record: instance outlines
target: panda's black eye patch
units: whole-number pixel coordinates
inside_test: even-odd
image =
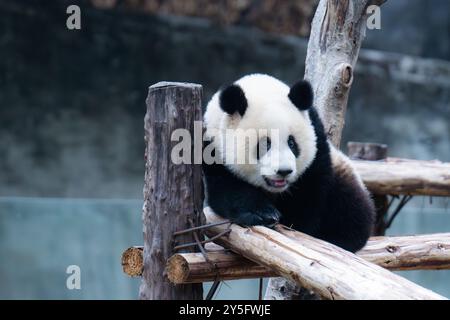
[[[271,146],[271,141],[269,137],[263,137],[258,141],[257,150],[257,159],[259,160],[261,156],[262,156],[270,150]]]
[[[298,157],[300,153],[298,145],[295,139],[292,135],[290,135],[287,142],[289,147],[293,153],[295,157]]]

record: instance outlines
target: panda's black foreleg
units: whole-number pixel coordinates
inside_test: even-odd
[[[210,166],[204,166],[204,173],[206,188],[206,201],[213,211],[223,217],[229,219],[233,222],[245,226],[261,225],[270,226],[276,225],[280,218],[280,214],[268,197],[263,191],[237,178],[223,166],[215,164]]]
[[[238,209],[234,218],[230,219],[235,223],[244,226],[263,225],[268,227],[272,227],[279,222],[280,214],[277,209],[270,205],[266,207],[262,207],[257,209],[252,209],[252,211],[245,211],[245,208],[241,211]]]

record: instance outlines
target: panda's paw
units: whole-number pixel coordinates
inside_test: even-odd
[[[268,207],[248,212],[243,212],[239,214],[236,218],[232,219],[234,223],[244,226],[248,226],[261,225],[269,227],[275,226],[279,221],[281,216],[278,210],[272,207]]]

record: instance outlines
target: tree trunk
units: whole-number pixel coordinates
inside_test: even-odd
[[[338,149],[345,120],[345,115],[350,88],[353,81],[353,72],[358,56],[362,41],[365,36],[367,16],[366,9],[371,5],[381,5],[386,0],[321,0],[317,8],[313,21],[308,46],[305,69],[305,78],[311,82],[315,96],[315,105],[324,123],[328,137]]]
[[[189,219],[198,224],[202,210],[202,194],[201,165],[187,164],[175,164],[171,158],[171,149],[176,143],[171,141],[172,132],[176,129],[187,129],[193,138],[194,126],[194,121],[201,121],[202,117],[201,102],[202,89],[200,85],[181,83],[173,83],[161,82],[150,87],[147,102],[147,112],[144,120],[146,148],[146,163],[144,193],[143,220],[144,244],[144,258],[143,279],[140,289],[140,299],[202,299],[202,284],[190,284],[176,286],[169,282],[164,271],[167,259],[173,254],[172,249],[174,245],[173,233],[189,227]],[[175,238],[182,243],[194,241],[193,237],[189,234]]]

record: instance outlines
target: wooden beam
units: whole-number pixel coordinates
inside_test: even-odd
[[[372,237],[367,244],[357,255],[365,260],[390,270],[433,270],[450,269],[450,233],[424,235],[391,237]],[[265,277],[272,277],[279,276],[274,271],[259,265],[237,254],[228,251],[222,250],[207,253],[208,259],[214,263],[215,267],[205,260],[204,256],[199,253],[176,254],[169,259],[167,266],[168,279],[177,284],[183,283],[204,282],[212,281],[217,278],[221,280],[230,280]],[[130,275],[135,275],[126,271],[124,266],[124,272]]]
[[[433,234],[406,236],[384,237],[370,237],[367,245],[356,254],[365,260],[390,270],[404,271],[409,270],[433,270],[450,269],[450,233]],[[231,251],[227,251],[222,247],[209,243],[205,246],[207,253],[208,259],[215,264],[215,268],[199,253],[176,253],[168,261],[166,270],[169,280],[178,284],[214,281],[217,277],[221,280],[233,280],[240,279],[278,276],[275,272],[257,264]],[[136,246],[126,249],[122,255],[122,265],[124,273],[130,276],[138,276],[142,274],[143,261],[142,256],[143,247]],[[280,231],[288,234],[283,227]]]
[[[356,170],[360,175],[368,189],[374,194],[404,194],[434,196],[450,196],[450,163],[444,163],[437,161],[423,161],[392,158],[388,158],[384,161],[365,161],[353,160],[353,164]]]
[[[357,252],[357,255],[367,261],[391,270],[408,270],[431,269],[450,269],[450,233],[409,236],[381,237],[371,237],[364,248]],[[286,236],[299,242],[303,241],[303,234],[294,230],[278,225],[275,229]]]
[[[406,279],[386,270],[334,245],[298,232],[295,240],[277,231],[260,226],[244,228],[232,223],[229,234],[214,241],[254,262],[273,270],[278,274],[326,299],[445,299],[445,298]],[[204,213],[208,223],[215,223],[224,220],[206,207]],[[214,236],[226,230],[228,225],[217,225],[204,230],[210,236]],[[302,237],[299,242],[297,237]]]
[[[393,270],[431,270],[450,269],[450,233],[439,233],[435,234],[407,236],[383,237],[374,237],[370,238],[366,246],[356,254],[366,260],[388,269]]]
[[[158,300],[203,299],[202,284],[193,284],[174,286],[167,278],[164,273],[167,260],[173,253],[174,240],[184,243],[194,241],[192,234],[186,234],[173,239],[173,232],[191,227],[189,221],[196,225],[201,224],[200,214],[202,210],[201,165],[177,164],[171,159],[172,139],[172,133],[177,129],[187,130],[193,137],[195,121],[201,121],[202,115],[201,103],[202,87],[197,84],[160,82],[150,87],[147,100],[147,111],[144,122],[146,149],[145,154],[146,160],[144,186],[143,227],[144,234],[143,269],[143,277],[139,295],[140,299]]]
[[[199,283],[217,280],[230,280],[258,278],[277,276],[273,271],[265,267],[259,265],[230,251],[223,250],[214,252],[208,252],[207,255],[209,262],[205,260],[205,257],[200,253],[174,254],[168,261],[166,271],[169,280],[176,284],[191,283]]]

